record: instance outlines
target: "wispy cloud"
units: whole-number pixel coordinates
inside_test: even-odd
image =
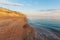
[[[54,10],[47,11],[46,10],[44,11],[38,11],[32,12],[29,14],[27,13],[28,16],[33,18],[37,18],[46,19],[53,19],[60,20],[60,10],[58,9]]]
[[[16,3],[11,2],[8,0],[0,0],[0,4],[8,5],[17,6],[22,6],[24,4]]]

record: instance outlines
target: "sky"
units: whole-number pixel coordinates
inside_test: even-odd
[[[33,14],[39,12],[41,10],[56,9],[60,9],[60,0],[0,0],[0,7],[8,8],[9,9],[13,10],[18,11],[29,14]],[[7,4],[7,5],[3,5],[6,4]],[[8,4],[9,4],[10,5],[8,5]]]

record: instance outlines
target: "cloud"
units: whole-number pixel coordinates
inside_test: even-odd
[[[0,0],[0,4],[8,5],[17,6],[22,6],[24,4],[16,3],[11,2],[8,0]]]
[[[31,12],[30,14],[26,14],[30,17],[35,18],[47,19],[54,19],[58,20],[59,19],[60,21],[60,10],[58,8],[55,12],[54,10],[48,11],[39,11],[37,12],[38,11]]]

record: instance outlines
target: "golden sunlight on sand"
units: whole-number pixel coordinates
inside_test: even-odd
[[[35,36],[34,30],[28,23],[25,15],[21,13],[14,11],[9,10],[4,8],[0,8],[0,40],[34,40],[34,36],[35,38],[34,34]]]

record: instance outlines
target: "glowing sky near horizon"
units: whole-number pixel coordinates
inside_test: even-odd
[[[53,9],[60,9],[60,0],[0,0],[0,2],[3,2],[11,4],[10,3],[12,4],[16,3],[18,5],[19,4],[23,4],[20,6],[18,6],[6,5],[0,4],[0,8],[1,7],[7,8],[13,10],[20,11],[24,13],[31,14],[40,14],[42,12],[39,13],[40,10],[44,10]],[[59,15],[58,13],[57,15]],[[43,13],[43,15],[44,15],[44,14]]]

